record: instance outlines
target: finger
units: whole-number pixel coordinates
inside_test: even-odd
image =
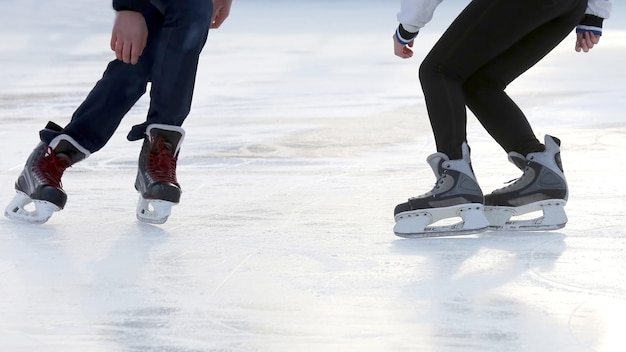
[[[125,42],[122,49],[122,61],[126,63],[131,63],[131,53],[132,47],[130,42]]]
[[[592,39],[590,35],[586,41],[587,46],[589,49],[593,48],[595,44]]]
[[[409,58],[413,56],[413,51],[408,48],[409,47],[403,46],[398,46],[400,47],[396,47],[394,51],[395,55],[401,58],[405,58],[403,59]]]
[[[220,24],[219,22],[218,24],[219,16],[219,9],[215,9],[211,18],[210,28],[218,28]]]
[[[227,18],[228,14],[223,8],[219,8],[214,11],[214,13],[212,17],[210,28],[218,28],[222,25],[226,18]]]
[[[589,40],[591,47],[592,47],[599,42],[600,36],[598,36],[592,33],[589,33]]]
[[[405,51],[403,47],[395,47],[394,52],[396,56],[403,58],[406,56]]]
[[[135,64],[137,63],[142,51],[139,46],[133,46],[131,47],[130,58],[130,63],[134,65]]]
[[[122,42],[118,40],[115,44],[115,50],[116,58],[121,61],[123,60],[122,51],[123,53],[123,42]]]
[[[586,44],[585,36],[584,33],[581,33],[577,35],[577,46],[579,47],[579,51],[582,50],[583,52],[587,52],[588,50]]]
[[[111,36],[110,43],[110,47],[112,51],[115,51],[117,40],[117,36],[113,33]]]
[[[397,52],[396,50],[395,55],[401,58],[409,58],[410,56],[406,51],[402,50],[398,51]]]
[[[595,44],[598,44],[600,40],[601,36],[595,35],[592,36],[592,40],[593,40]]]
[[[143,37],[141,40],[140,44],[138,45],[133,46],[132,50],[132,54],[133,58],[132,57],[131,62],[132,64],[136,64],[141,56],[147,44],[147,37]]]
[[[585,32],[583,35],[584,40],[587,47],[589,48],[593,47],[593,43],[591,39],[591,34],[589,32]]]
[[[584,52],[588,53],[589,51],[589,46],[587,46],[587,42],[586,40],[582,40],[580,44],[581,44],[580,46],[583,50]]]

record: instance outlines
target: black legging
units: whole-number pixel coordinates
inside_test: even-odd
[[[558,45],[583,18],[587,0],[473,0],[453,22],[421,64],[419,74],[438,151],[446,154],[452,159],[461,159],[461,145],[466,139],[466,105],[470,109],[489,133],[502,147],[506,152],[515,151],[525,155],[531,152],[542,151],[544,147],[537,139],[525,115],[504,91],[507,85],[534,65]]]

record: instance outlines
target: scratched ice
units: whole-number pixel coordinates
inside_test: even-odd
[[[417,78],[418,63],[465,1],[445,1],[416,42],[414,59],[405,62],[392,56],[391,42],[398,2],[381,1],[277,1],[235,0],[231,16],[221,29],[211,32],[201,63],[192,112],[185,125],[187,132],[178,169],[185,194],[166,225],[152,226],[135,221],[136,196],[133,186],[139,144],[125,141],[127,129],[144,118],[148,100],[142,99],[104,149],[66,171],[63,182],[69,196],[67,207],[42,226],[31,226],[0,219],[0,350],[9,352],[262,351],[621,351],[626,341],[623,329],[626,313],[626,296],[624,151],[626,146],[625,89],[626,30],[623,4],[618,2],[599,46],[587,55],[574,53],[572,36],[507,90],[529,115],[538,135],[552,133],[563,140],[563,161],[571,190],[568,227],[556,232],[523,233],[491,232],[473,236],[407,241],[392,235],[394,205],[425,191],[435,182],[424,158],[435,150]],[[0,204],[5,205],[14,196],[13,183],[37,140],[37,132],[49,119],[64,125],[112,57],[107,41],[113,14],[107,1],[96,0],[1,1],[0,27]],[[519,174],[471,115],[468,134],[478,179],[488,191]]]

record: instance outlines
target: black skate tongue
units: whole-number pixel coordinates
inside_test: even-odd
[[[174,154],[179,143],[182,137],[180,133],[174,131],[170,131],[158,129],[153,129],[153,138],[162,138],[164,147],[169,150]]]
[[[515,156],[511,156],[510,159],[516,167],[517,167],[521,170],[524,170],[528,163],[528,161],[524,158]]]
[[[69,165],[72,165],[84,159],[85,155],[69,142],[65,140],[61,140],[55,149],[55,153],[58,158],[63,158],[67,160]]]
[[[63,163],[67,163],[67,165],[68,167],[73,164],[72,160],[73,160],[71,156],[66,154],[67,153],[61,152],[63,153],[57,153],[55,154],[56,158],[63,162]]]

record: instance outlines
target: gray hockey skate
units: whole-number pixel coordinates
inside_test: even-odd
[[[444,153],[436,153],[429,156],[427,160],[437,178],[436,184],[432,190],[422,195],[409,199],[408,202],[397,205],[394,212],[395,218],[394,232],[397,236],[410,238],[419,237],[432,237],[462,235],[482,232],[486,230],[489,224],[483,213],[483,194],[477,182],[471,166],[468,146],[465,142],[462,147],[463,153],[462,159],[456,160],[451,160]],[[436,225],[440,220],[461,218],[457,223]]]
[[[523,171],[522,176],[506,187],[494,191],[490,194],[485,196],[485,214],[489,221],[491,230],[543,231],[563,228],[568,220],[564,210],[568,197],[568,187],[564,174],[560,154],[560,142],[558,138],[546,135],[545,140],[546,151],[542,152],[529,153],[526,157],[516,152],[511,152],[507,155],[510,161]],[[529,218],[535,213],[542,213],[539,217]]]
[[[16,194],[5,210],[5,216],[10,219],[37,224],[45,223],[52,215],[56,211],[63,209],[68,198],[62,187],[61,178],[65,170],[72,165],[88,157],[90,153],[71,137],[62,133],[48,143],[41,141],[35,148],[27,160],[24,168],[15,184]],[[62,131],[61,127],[49,121],[46,129],[58,132]]]
[[[176,176],[176,165],[181,144],[184,138],[184,131],[181,127],[161,124],[152,124],[147,127],[146,135],[139,158],[138,169],[135,186],[140,195],[137,207],[137,219],[144,222],[159,224],[165,223],[171,213],[172,206],[179,203],[182,191]]]

